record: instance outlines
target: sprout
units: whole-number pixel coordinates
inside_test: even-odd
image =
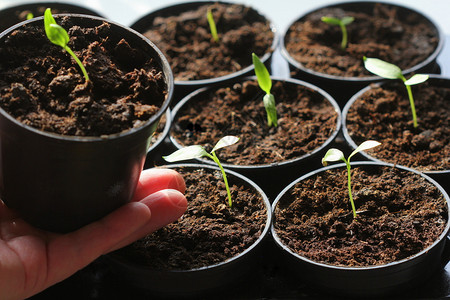
[[[207,13],[207,18],[211,33],[214,40],[217,44],[219,41],[219,37],[218,37],[216,25],[214,19],[211,8],[208,8]]]
[[[340,160],[344,161],[347,167],[348,187],[349,198],[353,212],[353,217],[355,218],[357,217],[355,205],[353,199],[351,187],[350,159],[353,156],[357,153],[380,145],[381,143],[374,141],[370,140],[362,143],[349,155],[348,159],[345,159],[343,152],[337,149],[333,148],[329,149],[325,155],[322,159],[322,164],[326,167],[328,162],[332,162]]]
[[[89,77],[83,64],[74,53],[67,45],[70,39],[68,34],[66,30],[56,23],[56,22],[52,15],[50,8],[46,8],[44,15],[44,20],[45,32],[48,38],[52,43],[61,47],[65,50],[72,56],[79,66],[82,71],[87,83],[89,81]]]
[[[275,97],[270,93],[272,85],[272,82],[268,71],[264,64],[263,64],[255,53],[252,53],[253,64],[255,68],[255,72],[259,86],[267,94],[263,98],[264,105],[266,110],[268,126],[277,126],[277,114],[275,101]]]
[[[429,75],[419,74],[414,75],[408,80],[404,77],[400,68],[395,65],[376,58],[370,58],[364,57],[364,64],[366,69],[374,74],[387,79],[401,79],[406,87],[410,103],[413,120],[413,124],[415,128],[418,127],[417,119],[414,101],[411,86],[417,84],[424,82],[429,78]]]
[[[354,17],[351,17],[347,16],[342,18],[342,19],[331,17],[325,17],[325,16],[320,19],[324,22],[331,25],[336,25],[340,26],[342,33],[341,49],[345,49],[347,46],[347,40],[348,40],[347,36],[347,32],[346,25],[348,25],[354,21]]]
[[[239,138],[234,136],[225,136],[219,140],[210,153],[207,152],[202,146],[198,145],[194,145],[186,147],[176,151],[168,156],[163,156],[164,159],[169,162],[173,162],[198,158],[205,157],[205,156],[213,160],[218,166],[221,170],[227,192],[228,200],[229,207],[232,207],[232,203],[231,194],[226,174],[215,152],[217,150],[234,144],[239,141]]]
[[[27,12],[26,19],[27,20],[29,20],[34,18],[34,17],[33,13],[29,12],[28,14]]]

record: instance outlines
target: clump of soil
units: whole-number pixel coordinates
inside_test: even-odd
[[[265,227],[268,213],[265,208],[262,198],[252,187],[243,184],[242,180],[229,176],[233,204],[231,208],[227,205],[227,197],[224,183],[220,172],[207,169],[177,168],[184,178],[187,186],[186,197],[188,201],[188,208],[184,215],[177,221],[120,250],[116,253],[140,265],[145,265],[152,269],[173,270],[188,270],[216,264],[238,255],[250,246],[259,238]]]
[[[364,68],[363,57],[375,57],[399,66],[403,70],[408,69],[422,62],[435,51],[439,41],[439,36],[436,28],[422,16],[412,11],[381,3],[364,3],[363,5],[357,4],[349,4],[339,7],[323,8],[305,16],[290,27],[285,39],[285,45],[289,54],[306,68],[325,74],[346,77],[368,77],[373,75]],[[339,17],[350,16],[355,18],[352,24],[347,25],[349,43],[346,49],[342,50],[340,46],[342,35],[339,26],[330,25],[321,21],[321,16]]]
[[[76,53],[87,69],[91,82],[86,83],[80,69],[71,56],[60,47],[53,44],[46,37],[43,24],[29,25],[16,30],[3,39],[0,49],[0,106],[7,112],[21,122],[41,130],[65,135],[96,136],[118,133],[141,125],[157,112],[166,97],[167,87],[161,67],[142,49],[136,49],[123,37],[114,35],[108,23],[99,21],[97,26],[82,27],[69,18],[57,18],[57,22],[68,31],[70,38],[69,47]]]
[[[356,207],[359,212],[358,217],[354,220],[348,197],[347,182],[347,174],[344,168],[329,170],[302,181],[289,190],[276,207],[274,223],[276,231],[282,242],[295,252],[314,261],[328,264],[344,266],[369,266],[385,264],[406,258],[419,252],[431,245],[443,231],[448,221],[447,205],[443,196],[437,188],[419,175],[394,168],[369,166],[352,168],[353,193]]]
[[[359,97],[349,109],[346,120],[349,136],[358,144],[369,139],[376,140],[383,143],[374,150],[368,150],[369,154],[381,160],[410,167],[422,171],[450,170],[450,89],[442,86],[433,86],[429,81],[412,87],[418,120],[418,127],[414,129],[409,99],[405,87],[400,80],[379,85],[372,85],[370,89]]]
[[[271,93],[275,96],[278,116],[278,127],[268,127],[266,113],[263,102],[264,93],[259,87],[256,81],[246,81],[229,87],[212,89],[189,101],[178,113],[173,122],[172,135],[181,145],[202,145],[211,150],[217,141],[224,136],[232,135],[240,137],[240,141],[234,145],[220,150],[220,158],[225,162],[238,165],[249,165],[268,164],[297,158],[308,153],[321,146],[336,130],[338,114],[330,102],[319,93],[307,87],[283,81],[274,81]]]
[[[271,51],[274,38],[269,22],[255,10],[250,7],[238,4],[216,3],[212,5],[201,5],[175,15],[156,17],[148,30],[143,34],[158,46],[169,60],[175,79],[181,81],[207,79],[224,76],[242,69],[252,64],[251,54],[255,53],[260,57]],[[208,8],[212,8],[212,12],[214,17],[219,37],[219,43],[215,42],[212,38],[206,16]]]

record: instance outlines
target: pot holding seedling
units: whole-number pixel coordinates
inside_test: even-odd
[[[215,87],[202,88],[186,96],[172,111],[172,126],[170,136],[172,142],[178,150],[188,145],[203,145],[208,151],[213,148],[215,141],[225,135],[240,136],[240,142],[222,150],[223,167],[242,173],[254,181],[264,189],[270,199],[274,199],[284,186],[294,179],[300,170],[305,173],[320,166],[320,160],[313,159],[324,154],[326,145],[334,144],[339,128],[340,111],[337,103],[324,91],[308,83],[292,79],[271,78],[263,64],[254,54],[256,77],[248,77]],[[207,160],[198,158],[204,163],[211,163]]]
[[[172,168],[183,175],[187,188],[185,194],[188,201],[187,211],[179,220],[126,247],[106,256],[107,261],[118,277],[132,285],[137,286],[155,296],[164,298],[215,297],[219,293],[223,296],[232,298],[239,297],[235,292],[244,278],[252,277],[255,269],[261,262],[261,244],[268,234],[271,220],[270,203],[262,190],[247,178],[235,172],[208,165],[192,164],[175,164],[164,167]],[[190,146],[165,158],[171,161],[183,160],[195,153],[217,158],[215,151],[238,140],[234,137],[224,137],[210,154],[200,146]]]
[[[450,179],[450,135],[449,118],[450,105],[448,101],[449,90],[449,79],[438,75],[418,74],[407,78],[403,76],[400,68],[390,63],[374,58],[366,58],[365,63],[367,68],[372,72],[389,80],[364,88],[353,96],[343,110],[343,134],[350,147],[355,148],[357,144],[369,137],[373,138],[381,142],[380,150],[375,152],[369,150],[360,152],[365,158],[376,161],[383,161],[416,169],[437,180],[448,192]]]
[[[252,52],[256,53],[269,66],[272,54],[277,45],[278,38],[276,29],[269,19],[253,8],[245,5],[219,1],[189,1],[159,9],[144,16],[131,25],[132,28],[142,33],[157,45],[168,59],[173,70],[175,82],[175,88],[174,105],[187,94],[199,88],[225,82],[249,75],[253,72],[251,57]]]
[[[319,169],[300,177],[285,188],[273,203],[273,214],[272,233],[276,243],[279,247],[280,262],[292,271],[293,281],[306,282],[311,287],[320,290],[320,294],[337,295],[351,297],[385,297],[395,295],[423,284],[435,271],[447,262],[442,262],[444,249],[450,227],[449,222],[449,196],[441,186],[428,176],[415,170],[386,163],[364,162],[350,163],[350,157],[364,149],[369,149],[380,143],[368,141],[360,145],[346,160],[341,150],[330,149],[324,157],[323,162],[342,160],[346,163]]]
[[[136,186],[151,141],[151,137],[169,104],[173,88],[172,75],[167,61],[158,49],[142,35],[118,24],[96,17],[80,15],[59,15],[53,18],[50,11],[46,18],[40,17],[18,24],[0,34],[0,79],[2,83],[0,110],[0,190],[2,200],[33,225],[52,231],[65,232],[73,230],[100,218],[130,200]]]
[[[404,75],[416,72],[424,72],[428,73],[439,72],[436,59],[443,47],[444,35],[438,26],[431,20],[419,12],[397,4],[362,1],[353,1],[323,6],[306,13],[292,23],[284,34],[281,45],[281,52],[288,62],[291,70],[292,76],[312,83],[322,88],[331,94],[339,103],[342,108],[350,97],[358,91],[371,83],[377,82],[382,79],[373,75],[363,67],[362,56],[375,57],[397,64],[403,71]]]

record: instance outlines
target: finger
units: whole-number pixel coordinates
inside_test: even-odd
[[[170,169],[154,168],[152,169],[147,169],[142,172],[139,181],[136,191],[133,197],[133,201],[139,201],[151,194],[164,189],[172,189],[180,191],[182,193],[184,193],[186,188],[184,181],[181,175],[177,171]]]
[[[117,244],[108,251],[113,251],[123,247],[150,233],[155,231],[177,220],[185,211],[187,207],[187,201],[184,195],[177,190],[169,190],[163,190],[152,194],[140,201],[142,203],[148,206],[152,213],[152,217],[151,222],[149,222],[131,235],[126,239]]]
[[[84,267],[104,253],[109,249],[132,234],[151,220],[151,213],[149,207],[143,203],[137,202],[132,202],[123,206],[97,222],[92,223],[78,230],[68,234],[55,236],[48,244],[48,283],[53,284],[68,277],[80,269]]]

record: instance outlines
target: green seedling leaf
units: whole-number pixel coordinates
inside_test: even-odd
[[[400,68],[393,64],[388,63],[382,60],[375,58],[370,58],[364,57],[364,65],[367,70],[374,74],[387,79],[399,79],[403,76]]]
[[[205,150],[203,146],[198,145],[194,145],[183,148],[178,150],[171,154],[167,156],[163,156],[164,159],[169,162],[173,162],[192,159],[196,158],[207,157],[213,160],[218,166],[220,168],[225,185],[227,193],[229,207],[232,207],[232,202],[231,193],[225,171],[216,154],[215,151],[222,148],[233,145],[239,141],[239,138],[234,136],[225,136],[218,141],[212,151],[209,153]]]
[[[213,152],[224,147],[230,146],[238,142],[239,140],[239,138],[235,136],[225,136],[218,141],[212,151]]]
[[[362,143],[349,155],[348,160],[350,160],[350,158],[359,152],[367,150],[375,147],[381,145],[381,143],[377,141],[369,140]]]
[[[364,64],[366,69],[374,74],[387,79],[401,79],[406,87],[410,104],[413,121],[413,125],[415,128],[418,127],[417,117],[416,112],[414,100],[411,88],[411,85],[419,84],[427,80],[430,76],[422,74],[417,74],[413,76],[408,80],[403,76],[401,69],[397,66],[375,58],[368,58],[364,57]]]
[[[219,38],[218,36],[217,29],[212,12],[212,9],[210,8],[208,8],[207,13],[207,18],[213,40],[217,43],[219,42]]]
[[[405,85],[409,86],[419,84],[424,82],[428,80],[429,79],[429,75],[421,74],[418,74],[414,75],[409,79],[404,82]]]
[[[27,12],[26,19],[27,20],[29,20],[34,18],[34,17],[33,13],[29,12],[28,14]]]
[[[56,23],[55,19],[52,15],[50,8],[46,8],[44,15],[44,22],[45,32],[47,37],[52,43],[61,47],[69,53],[74,59],[79,66],[82,71],[87,83],[89,81],[89,77],[83,64],[71,49],[67,45],[70,39],[70,38],[66,30]]]
[[[278,122],[276,106],[275,97],[271,93],[272,81],[269,73],[267,69],[264,64],[260,61],[259,57],[254,53],[252,53],[252,59],[259,87],[267,94],[263,98],[263,102],[266,110],[268,126],[277,126]]]
[[[345,158],[343,152],[337,149],[333,148],[332,148],[330,149],[329,149],[322,159],[322,164],[323,166],[327,166],[328,164],[328,162],[333,162],[341,160],[345,161]]]
[[[347,47],[348,39],[348,35],[346,25],[348,25],[354,21],[354,17],[351,17],[347,16],[340,19],[339,18],[323,16],[321,19],[323,22],[331,25],[335,25],[340,26],[341,31],[342,33],[341,48],[344,49]]]
[[[268,94],[270,94],[272,85],[272,83],[269,72],[268,71],[264,64],[260,61],[259,57],[254,53],[252,53],[252,59],[255,70],[255,72],[257,79],[259,85],[262,90]]]
[[[351,169],[350,160],[352,156],[361,151],[367,150],[375,147],[382,144],[376,141],[369,140],[362,143],[349,155],[348,159],[345,159],[344,155],[342,151],[335,148],[332,148],[328,150],[322,159],[322,164],[326,167],[328,162],[332,162],[341,160],[346,163],[347,171],[347,175],[348,189],[349,197],[353,213],[353,217],[356,218],[357,216],[355,205],[353,199],[351,185]]]
[[[193,145],[178,150],[168,156],[163,156],[164,159],[169,162],[174,162],[178,161],[187,160],[204,157],[207,153],[203,147],[198,145]]]

